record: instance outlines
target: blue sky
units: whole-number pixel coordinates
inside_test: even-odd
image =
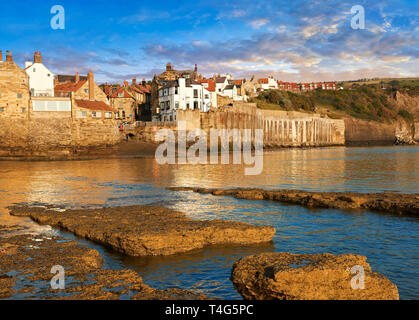
[[[169,60],[177,69],[192,68],[196,62],[202,75],[210,76],[214,73],[231,73],[236,78],[271,75],[285,81],[308,81],[347,80],[368,77],[404,77],[419,76],[419,1],[398,0],[394,1],[311,1],[245,0],[237,1],[201,0],[140,1],[122,0],[118,1],[78,0],[9,1],[0,0],[0,50],[12,50],[15,61],[22,66],[25,60],[31,60],[35,51],[41,51],[44,63],[55,73],[73,74],[77,72],[84,74],[90,69],[94,70],[98,82],[113,82],[136,77],[150,79],[155,74],[161,72]],[[54,30],[50,27],[51,7],[58,4],[65,8],[65,30]],[[351,28],[351,8],[355,5],[362,5],[365,9],[365,30],[355,30]]]

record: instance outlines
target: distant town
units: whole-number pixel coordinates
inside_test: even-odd
[[[13,53],[7,50],[5,61],[0,50],[0,116],[11,116],[24,117],[47,111],[54,112],[56,117],[63,112],[71,113],[72,119],[90,121],[101,120],[116,120],[121,123],[133,123],[137,121],[154,121],[165,122],[177,121],[177,110],[198,110],[206,112],[231,103],[235,101],[247,101],[268,89],[277,89],[297,93],[317,90],[339,90],[335,82],[322,82],[300,83],[285,82],[278,80],[271,76],[264,78],[236,79],[230,74],[215,74],[209,78],[205,78],[198,71],[197,64],[192,70],[176,70],[172,63],[167,63],[165,71],[150,80],[131,79],[121,84],[96,84],[92,70],[86,75],[67,75],[55,74],[47,66],[43,64],[41,52],[35,52],[33,61],[26,61],[23,69],[13,61]]]

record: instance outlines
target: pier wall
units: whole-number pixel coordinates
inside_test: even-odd
[[[180,110],[178,116],[178,121],[186,121],[188,130],[200,128],[209,134],[210,129],[226,129],[228,130],[237,129],[241,130],[246,129],[263,129],[265,146],[291,146],[295,147],[306,146],[345,145],[345,124],[343,120],[337,120],[328,118],[318,114],[313,114],[297,112],[258,109],[256,104],[239,102],[229,106],[221,107],[213,111],[205,113],[199,113],[198,111]]]

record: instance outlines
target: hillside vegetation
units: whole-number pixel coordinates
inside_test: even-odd
[[[332,118],[338,118],[347,115],[360,119],[371,120],[386,122],[399,118],[403,118],[409,121],[413,121],[413,116],[408,110],[402,109],[398,109],[394,100],[392,99],[397,91],[405,92],[412,96],[419,95],[419,86],[410,86],[404,87],[399,83],[393,83],[395,86],[389,85],[384,89],[381,89],[379,84],[375,84],[356,86],[351,89],[346,89],[334,91],[330,91],[318,89],[314,91],[299,94],[278,90],[268,90],[264,92],[257,97],[252,99],[251,102],[256,102],[259,108],[264,109],[274,109],[291,111],[320,112],[328,114]]]

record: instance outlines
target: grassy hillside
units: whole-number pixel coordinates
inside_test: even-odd
[[[268,109],[289,110],[311,112],[320,112],[328,114],[331,118],[338,118],[345,115],[349,115],[356,118],[387,122],[395,119],[401,117],[407,120],[413,120],[413,116],[406,109],[398,110],[394,102],[391,98],[396,90],[408,90],[398,85],[398,89],[389,85],[385,90],[379,88],[379,85],[364,85],[351,89],[346,89],[334,91],[318,90],[299,94],[277,90],[268,90],[251,101],[257,103],[259,108]],[[409,87],[408,91],[414,91],[413,87]]]

